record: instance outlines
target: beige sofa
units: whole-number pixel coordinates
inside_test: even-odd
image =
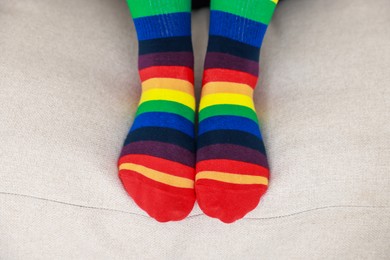
[[[261,55],[261,78],[256,94],[256,104],[270,161],[272,176],[269,190],[258,207],[241,221],[228,225],[204,216],[197,206],[186,220],[180,222],[161,224],[146,216],[127,195],[117,177],[116,163],[123,141],[132,122],[140,93],[137,71],[137,48],[135,31],[124,0],[0,0],[0,259],[390,259],[390,0],[342,0],[288,0],[281,3],[269,28]],[[207,41],[208,11],[203,9],[193,14],[193,36],[196,58],[197,92],[199,88],[202,64]]]

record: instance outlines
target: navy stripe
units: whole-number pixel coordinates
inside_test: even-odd
[[[177,130],[167,128],[159,127],[145,127],[136,130],[132,132],[127,137],[125,141],[124,145],[135,142],[140,141],[157,141],[177,145],[186,149],[192,152],[196,151],[195,150],[194,139],[187,135]]]
[[[178,37],[161,38],[159,39],[145,40],[139,41],[139,55],[154,53],[165,52],[193,52],[191,38],[190,36],[180,36]]]
[[[239,145],[253,149],[265,154],[265,148],[263,142],[257,137],[251,134],[242,131],[232,130],[215,130],[199,135],[197,143],[199,149],[205,146],[216,144],[232,144]]]
[[[210,52],[214,52],[225,53],[246,59],[258,62],[260,53],[260,48],[234,40],[221,36],[209,35],[209,41],[207,51]]]
[[[215,10],[211,10],[210,17],[210,35],[217,35],[232,39],[253,46],[257,47],[261,46],[263,39],[267,29],[267,25],[262,23],[239,16],[229,13]]]
[[[147,40],[152,39],[172,37],[179,36],[191,36],[191,13],[187,12],[179,12],[177,13],[171,13],[151,16],[141,17],[133,19],[137,32],[138,40]]]

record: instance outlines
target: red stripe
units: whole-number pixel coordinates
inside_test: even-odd
[[[142,81],[149,80],[147,79],[154,78],[173,78],[186,80],[192,83],[193,85],[194,81],[194,74],[192,69],[188,67],[182,66],[153,66],[140,70],[139,72],[141,80]]]
[[[253,88],[255,88],[257,81],[257,77],[248,73],[240,71],[226,69],[218,68],[213,68],[211,69],[206,69],[204,72],[202,85],[204,85],[209,82],[224,81],[228,82],[232,82],[246,84],[252,87]]]
[[[141,165],[145,167],[165,173],[180,177],[188,178],[189,179],[194,180],[195,173],[193,168],[179,163],[161,158],[148,155],[140,154],[130,154],[125,156],[124,156],[119,159],[119,165],[123,163],[131,163]]]
[[[212,159],[210,160],[206,160],[198,162],[196,166],[196,172],[205,171],[214,171],[230,173],[241,174],[267,177],[268,179],[269,173],[268,169],[258,165],[250,163],[232,160],[224,159]]]

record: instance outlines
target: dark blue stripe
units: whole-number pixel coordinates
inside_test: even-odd
[[[182,36],[187,36],[191,35],[191,13],[187,12],[180,12],[178,13],[171,13],[152,16],[142,17],[133,19],[137,32],[138,40],[147,40],[159,38],[164,38]]]
[[[228,38],[221,36],[210,35],[209,38],[207,50],[208,53],[213,52],[224,53],[258,62],[259,60],[260,48]]]
[[[251,134],[245,132],[234,130],[216,130],[214,131],[210,131],[198,136],[197,144],[197,148],[199,149],[206,146],[217,144],[231,144],[238,145],[250,148],[258,151],[266,155],[263,141],[257,137]]]
[[[196,151],[195,150],[195,144],[193,138],[179,131],[172,129],[168,128],[154,127],[144,127],[146,128],[141,128],[134,131],[129,134],[126,139],[124,145],[127,145],[134,142],[143,141],[156,141],[160,142],[173,144],[184,148],[192,152]]]
[[[204,120],[199,124],[199,128],[198,133],[200,135],[206,132],[216,130],[237,130],[245,132],[252,134],[256,136],[260,139],[263,139],[260,133],[259,126],[255,122],[247,118],[242,117],[238,116],[214,116],[208,118]]]
[[[155,39],[145,40],[139,41],[139,55],[149,54],[153,53],[170,52],[192,52],[193,48],[192,47],[191,36],[178,36],[176,37],[172,37]]]
[[[171,113],[161,112],[149,112],[140,114],[136,117],[130,131],[131,132],[144,127],[161,127],[174,129],[184,133],[191,137],[194,137],[194,127],[192,122],[185,118],[179,115]]]
[[[258,22],[239,16],[225,12],[213,10],[210,13],[210,35],[218,35],[251,45],[253,46],[260,47],[267,29],[267,25]]]

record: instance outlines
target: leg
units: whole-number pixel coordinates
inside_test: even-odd
[[[256,207],[261,197],[266,191],[268,184],[269,172],[265,149],[259,127],[253,100],[253,92],[257,82],[260,47],[269,22],[272,16],[277,0],[211,0],[210,32],[208,47],[205,63],[201,100],[199,110],[199,124],[196,173],[196,190],[198,203],[203,211],[209,216],[218,218],[224,222],[232,222],[241,218]]]
[[[127,0],[137,32],[139,44],[139,72],[142,85],[142,93],[135,120],[127,137],[118,163],[119,167],[119,175],[125,189],[138,205],[152,217],[161,222],[183,219],[189,214],[193,207],[195,199],[194,186],[194,117],[195,103],[193,85],[193,58],[191,38],[191,0]]]

